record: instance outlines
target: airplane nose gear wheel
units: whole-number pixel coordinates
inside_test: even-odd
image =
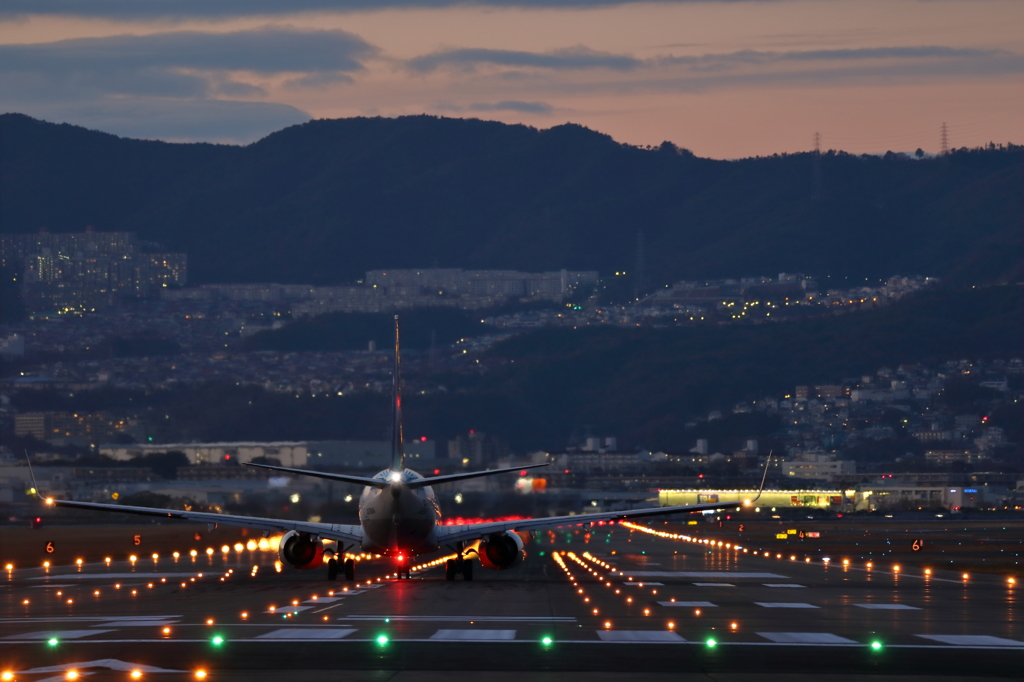
[[[355,581],[355,563],[353,559],[346,559],[343,565],[345,580],[348,581]]]

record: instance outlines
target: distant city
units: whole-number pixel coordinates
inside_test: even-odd
[[[138,240],[133,233],[86,232],[74,234],[3,235],[0,240],[3,270],[18,285],[27,318],[0,326],[0,353],[11,372],[0,380],[0,416],[6,433],[33,447],[51,486],[79,499],[122,497],[149,491],[200,504],[221,505],[267,488],[267,476],[235,465],[253,460],[329,469],[374,470],[387,464],[387,441],[163,442],[152,408],[76,412],[20,409],[13,398],[26,392],[67,394],[104,390],[150,392],[220,382],[305,398],[329,398],[390,392],[391,350],[368,341],[364,349],[332,352],[251,350],[247,340],[317,315],[450,308],[479,314],[480,332],[407,356],[409,394],[443,395],[453,374],[485,374],[503,366],[485,353],[495,343],[538,328],[709,326],[779,323],[882,306],[937,283],[936,278],[896,276],[850,288],[832,288],[805,274],[679,282],[611,304],[601,293],[627,272],[559,271],[531,273],[508,270],[416,269],[373,270],[349,287],[251,283],[187,286],[187,257]],[[735,438],[699,437],[701,431],[756,415],[779,422],[772,439],[772,481],[783,490],[803,490],[806,506],[849,510],[894,509],[1020,508],[1024,503],[1020,471],[1002,463],[1016,452],[1014,440],[989,415],[1020,403],[1024,368],[1019,357],[883,367],[869,375],[823,381],[710,412],[686,424],[695,437],[666,451],[620,450],[616,434],[581,434],[545,450],[517,453],[503,437],[472,431],[448,439],[425,433],[409,446],[412,468],[445,470],[549,462],[552,469],[512,481],[488,478],[458,487],[459,495],[537,495],[551,512],[642,505],[657,496],[672,504],[715,493],[708,487],[758,479],[768,454],[755,437],[735,448]],[[7,443],[0,450],[0,503],[16,504],[24,498],[25,471]],[[307,502],[334,503],[330,486],[303,482]],[[950,391],[971,394],[970,400],[950,399]]]

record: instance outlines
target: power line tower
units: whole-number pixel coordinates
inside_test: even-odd
[[[646,288],[646,282],[644,238],[644,234],[642,230],[637,233],[636,259],[634,270],[633,287],[634,301],[638,300],[643,292]]]
[[[821,136],[819,132],[815,132],[813,137],[814,145],[814,149],[812,165],[812,201],[818,201],[821,197],[822,181],[821,158],[820,152],[821,142]]]
[[[945,155],[949,153],[948,142],[948,129],[947,125],[944,121],[941,126],[940,137],[940,150],[941,155]]]

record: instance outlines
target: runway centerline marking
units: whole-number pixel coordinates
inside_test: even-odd
[[[702,601],[659,601],[657,604],[668,607],[684,607],[707,608],[713,608],[718,606],[712,602]]]
[[[433,641],[490,641],[515,640],[516,630],[498,629],[491,630],[481,629],[438,629],[429,639]]]
[[[635,582],[624,582],[623,584],[627,586],[662,586],[665,584],[661,582],[648,581],[640,582],[633,581]]]
[[[879,610],[921,610],[920,608],[898,603],[884,604],[872,603],[870,604],[853,604],[853,606],[866,609]]]
[[[339,617],[339,620],[383,621],[387,620],[399,622],[468,622],[472,621],[485,622],[557,622],[576,623],[576,617],[536,616],[492,616],[414,615],[351,615]]]
[[[52,638],[57,638],[58,640],[75,639],[97,635],[116,631],[114,630],[67,630],[63,631],[53,630],[38,631],[7,636],[0,638],[0,640],[48,640]]]
[[[1024,642],[984,635],[916,635],[916,637],[937,641],[945,644],[973,646],[991,646],[1014,647],[1024,647]]]
[[[355,628],[340,628],[321,627],[317,628],[285,628],[279,629],[258,636],[254,639],[293,639],[314,640],[341,639],[355,632]]]
[[[806,586],[798,584],[786,583],[766,583],[762,585],[766,587],[781,588],[805,588]]]
[[[829,633],[795,633],[775,632],[771,633],[759,632],[757,634],[775,643],[786,644],[858,644],[855,641]]]
[[[757,579],[788,579],[788,576],[771,573],[761,572],[738,572],[724,571],[720,572],[698,571],[629,571],[628,575],[632,577],[665,577],[688,578],[725,578],[738,579],[742,578]]]
[[[602,642],[647,642],[684,643],[687,641],[675,632],[664,630],[651,631],[637,630],[601,630],[596,632]]]
[[[817,609],[821,607],[806,603],[789,603],[767,602],[753,602],[758,605],[767,608],[780,608],[803,609]]]
[[[702,587],[735,587],[735,584],[729,583],[716,583],[700,582],[696,582],[692,585]]]

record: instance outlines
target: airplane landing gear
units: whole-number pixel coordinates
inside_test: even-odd
[[[473,564],[471,559],[458,558],[460,559],[450,559],[446,561],[445,568],[445,577],[446,581],[454,581],[457,575],[461,574],[464,581],[472,581],[473,577]]]
[[[337,580],[338,575],[339,571],[338,561],[335,559],[330,559],[327,563],[327,578],[329,581],[333,581]]]
[[[346,559],[343,565],[344,575],[346,581],[355,581],[355,563],[353,559]]]

